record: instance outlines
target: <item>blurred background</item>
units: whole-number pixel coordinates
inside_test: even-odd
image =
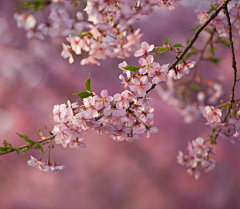
[[[139,141],[131,143],[118,143],[110,139],[108,135],[98,136],[95,132],[89,131],[85,137],[86,149],[71,149],[56,145],[54,151],[57,164],[66,165],[66,169],[56,174],[42,172],[27,165],[30,155],[40,158],[40,151],[34,150],[28,151],[24,157],[18,157],[16,153],[8,154],[0,157],[4,161],[0,163],[0,208],[29,209],[66,209],[76,208],[87,209],[190,209],[207,208],[211,209],[240,208],[240,142],[233,144],[220,138],[215,149],[216,154],[214,158],[218,163],[217,167],[209,173],[202,172],[200,179],[196,180],[186,174],[186,168],[177,164],[176,159],[179,149],[186,153],[187,142],[211,133],[211,128],[204,125],[206,121],[203,117],[189,125],[185,124],[182,117],[172,107],[161,101],[156,91],[151,91],[150,95],[158,100],[153,105],[155,109],[155,124],[159,130],[158,134],[153,134],[148,140],[144,137]],[[1,0],[0,5],[0,144],[5,139],[14,146],[21,146],[25,142],[14,133],[26,134],[31,140],[38,140],[37,131],[38,127],[46,135],[43,124],[51,130],[55,124],[52,113],[53,105],[65,103],[65,96],[73,100],[78,97],[71,95],[85,89],[84,82],[90,71],[92,88],[97,94],[103,89],[107,89],[111,95],[124,90],[118,78],[121,72],[117,65],[124,60],[114,59],[108,59],[101,62],[101,66],[79,66],[80,59],[76,55],[74,64],[70,65],[61,56],[63,38],[47,38],[44,42],[36,39],[27,40],[23,30],[17,28],[12,14],[18,11],[17,1]],[[197,1],[182,0],[172,12],[165,9],[157,10],[152,16],[144,18],[133,27],[140,28],[144,35],[142,40],[159,47],[164,37],[170,37],[173,42],[185,45],[185,35],[191,38],[194,32],[189,29],[198,23],[195,10],[208,11],[210,0]],[[219,46],[217,55],[222,60],[218,69],[214,64],[204,61],[199,65],[198,70],[206,77],[215,78],[221,75],[224,77],[224,95],[221,99],[229,100],[233,77],[229,49],[224,46]],[[167,52],[155,59],[161,64],[172,63],[175,57],[171,52]],[[234,38],[235,51],[239,70],[239,38]],[[201,47],[208,36],[203,32],[194,46]],[[125,60],[133,65],[137,64],[137,59],[132,56]],[[236,86],[236,98],[239,98],[239,82]]]

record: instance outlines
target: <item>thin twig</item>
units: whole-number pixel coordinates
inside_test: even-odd
[[[226,7],[228,2],[230,2],[230,0],[225,0],[214,12],[207,20],[204,24],[202,24],[194,34],[191,40],[187,46],[182,52],[179,56],[177,56],[176,60],[170,65],[169,70],[173,69],[178,63],[185,55],[192,46],[193,44],[197,39],[201,31],[215,18],[222,9]]]
[[[39,145],[40,144],[46,141],[51,140],[57,135],[52,135],[48,137],[45,137],[41,140],[38,141]],[[7,154],[16,151],[12,149],[13,150],[11,150],[1,153],[0,154],[1,155]],[[21,150],[25,148],[28,148],[30,146],[28,145],[23,145],[25,146],[18,147],[20,151]]]

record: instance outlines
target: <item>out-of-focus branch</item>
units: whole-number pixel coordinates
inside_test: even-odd
[[[229,13],[227,7],[227,5],[224,6],[224,11],[227,18],[228,25],[228,29],[229,37],[230,47],[232,58],[232,67],[234,71],[234,78],[232,88],[232,93],[230,99],[231,99],[230,103],[231,101],[230,107],[234,101],[235,86],[237,81],[237,70],[235,57],[234,50],[233,42],[232,37],[232,30],[230,18]]]
[[[213,38],[213,36],[216,31],[216,29],[214,29],[211,33],[209,38],[204,45],[201,50],[198,51],[198,55],[199,55],[197,59],[196,58],[196,62],[194,67],[191,71],[191,74],[185,79],[181,79],[177,81],[176,80],[176,85],[180,85],[185,84],[192,81],[194,78],[196,74],[196,71],[197,67],[203,58],[204,53],[207,47],[212,40]]]
[[[43,137],[43,139],[38,141],[39,145],[40,144],[46,141],[51,140],[57,135],[52,135],[48,137]],[[0,154],[1,155],[7,154],[16,151],[14,149],[1,153]],[[20,150],[21,150],[25,148],[28,148],[29,146],[30,145],[25,145],[17,148]]]
[[[173,69],[178,63],[185,55],[189,50],[197,39],[202,30],[217,16],[219,12],[227,6],[228,2],[230,2],[230,0],[225,0],[213,13],[207,20],[204,24],[202,24],[194,34],[191,40],[187,46],[182,52],[179,56],[177,56],[176,60],[170,65],[169,70]]]

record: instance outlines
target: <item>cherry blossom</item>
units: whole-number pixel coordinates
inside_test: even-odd
[[[154,47],[153,43],[152,45],[150,45],[146,42],[142,42],[141,44],[141,48],[134,53],[134,56],[137,57],[144,55],[144,54],[147,55],[147,53],[151,52],[154,48]]]

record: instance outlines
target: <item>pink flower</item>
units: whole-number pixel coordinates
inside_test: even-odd
[[[153,77],[152,83],[155,84],[156,84],[162,81],[167,81],[167,77],[168,69],[169,64],[165,64],[167,65],[164,65],[160,67],[160,66],[156,69],[154,70],[156,71],[150,71],[148,75],[149,77]]]
[[[129,106],[129,101],[133,98],[133,94],[130,91],[126,90],[124,91],[120,94],[118,93],[114,95],[114,101],[116,101],[116,105],[117,109],[128,108]]]
[[[152,133],[157,133],[158,132],[158,128],[157,127],[153,127],[153,123],[154,124],[152,120],[148,129],[147,127],[147,133],[146,131],[147,137],[148,139]]]
[[[28,15],[25,13],[22,14],[14,13],[14,18],[17,22],[17,26],[18,28],[22,28],[22,27],[26,30],[28,30],[32,28],[36,25],[37,22],[33,15]]]
[[[146,91],[150,89],[152,85],[150,84],[152,83],[148,83],[148,77],[146,76],[144,76],[139,79],[141,80],[135,79],[132,80],[133,85],[131,86],[130,87],[131,91],[136,92],[138,96],[143,97],[146,95]]]
[[[221,118],[222,114],[222,111],[220,109],[216,109],[212,106],[206,106],[204,107],[205,108],[201,107],[203,116],[204,117],[206,118],[208,122],[206,124],[214,125],[221,122],[220,116]]]
[[[73,57],[71,53],[70,46],[68,45],[66,45],[63,43],[62,42],[63,50],[61,54],[61,56],[65,59],[69,57],[69,62],[71,65],[74,61]]]
[[[134,53],[134,56],[137,57],[141,56],[148,53],[149,52],[150,52],[154,49],[154,45],[152,45],[154,44],[150,45],[146,42],[142,42],[141,44],[141,48]]]
[[[155,62],[153,62],[154,58],[153,55],[149,55],[145,58],[147,59],[142,58],[138,59],[140,60],[138,61],[141,66],[140,70],[139,68],[139,73],[141,74],[145,74],[145,73],[154,71],[156,68],[160,67],[159,63]]]

